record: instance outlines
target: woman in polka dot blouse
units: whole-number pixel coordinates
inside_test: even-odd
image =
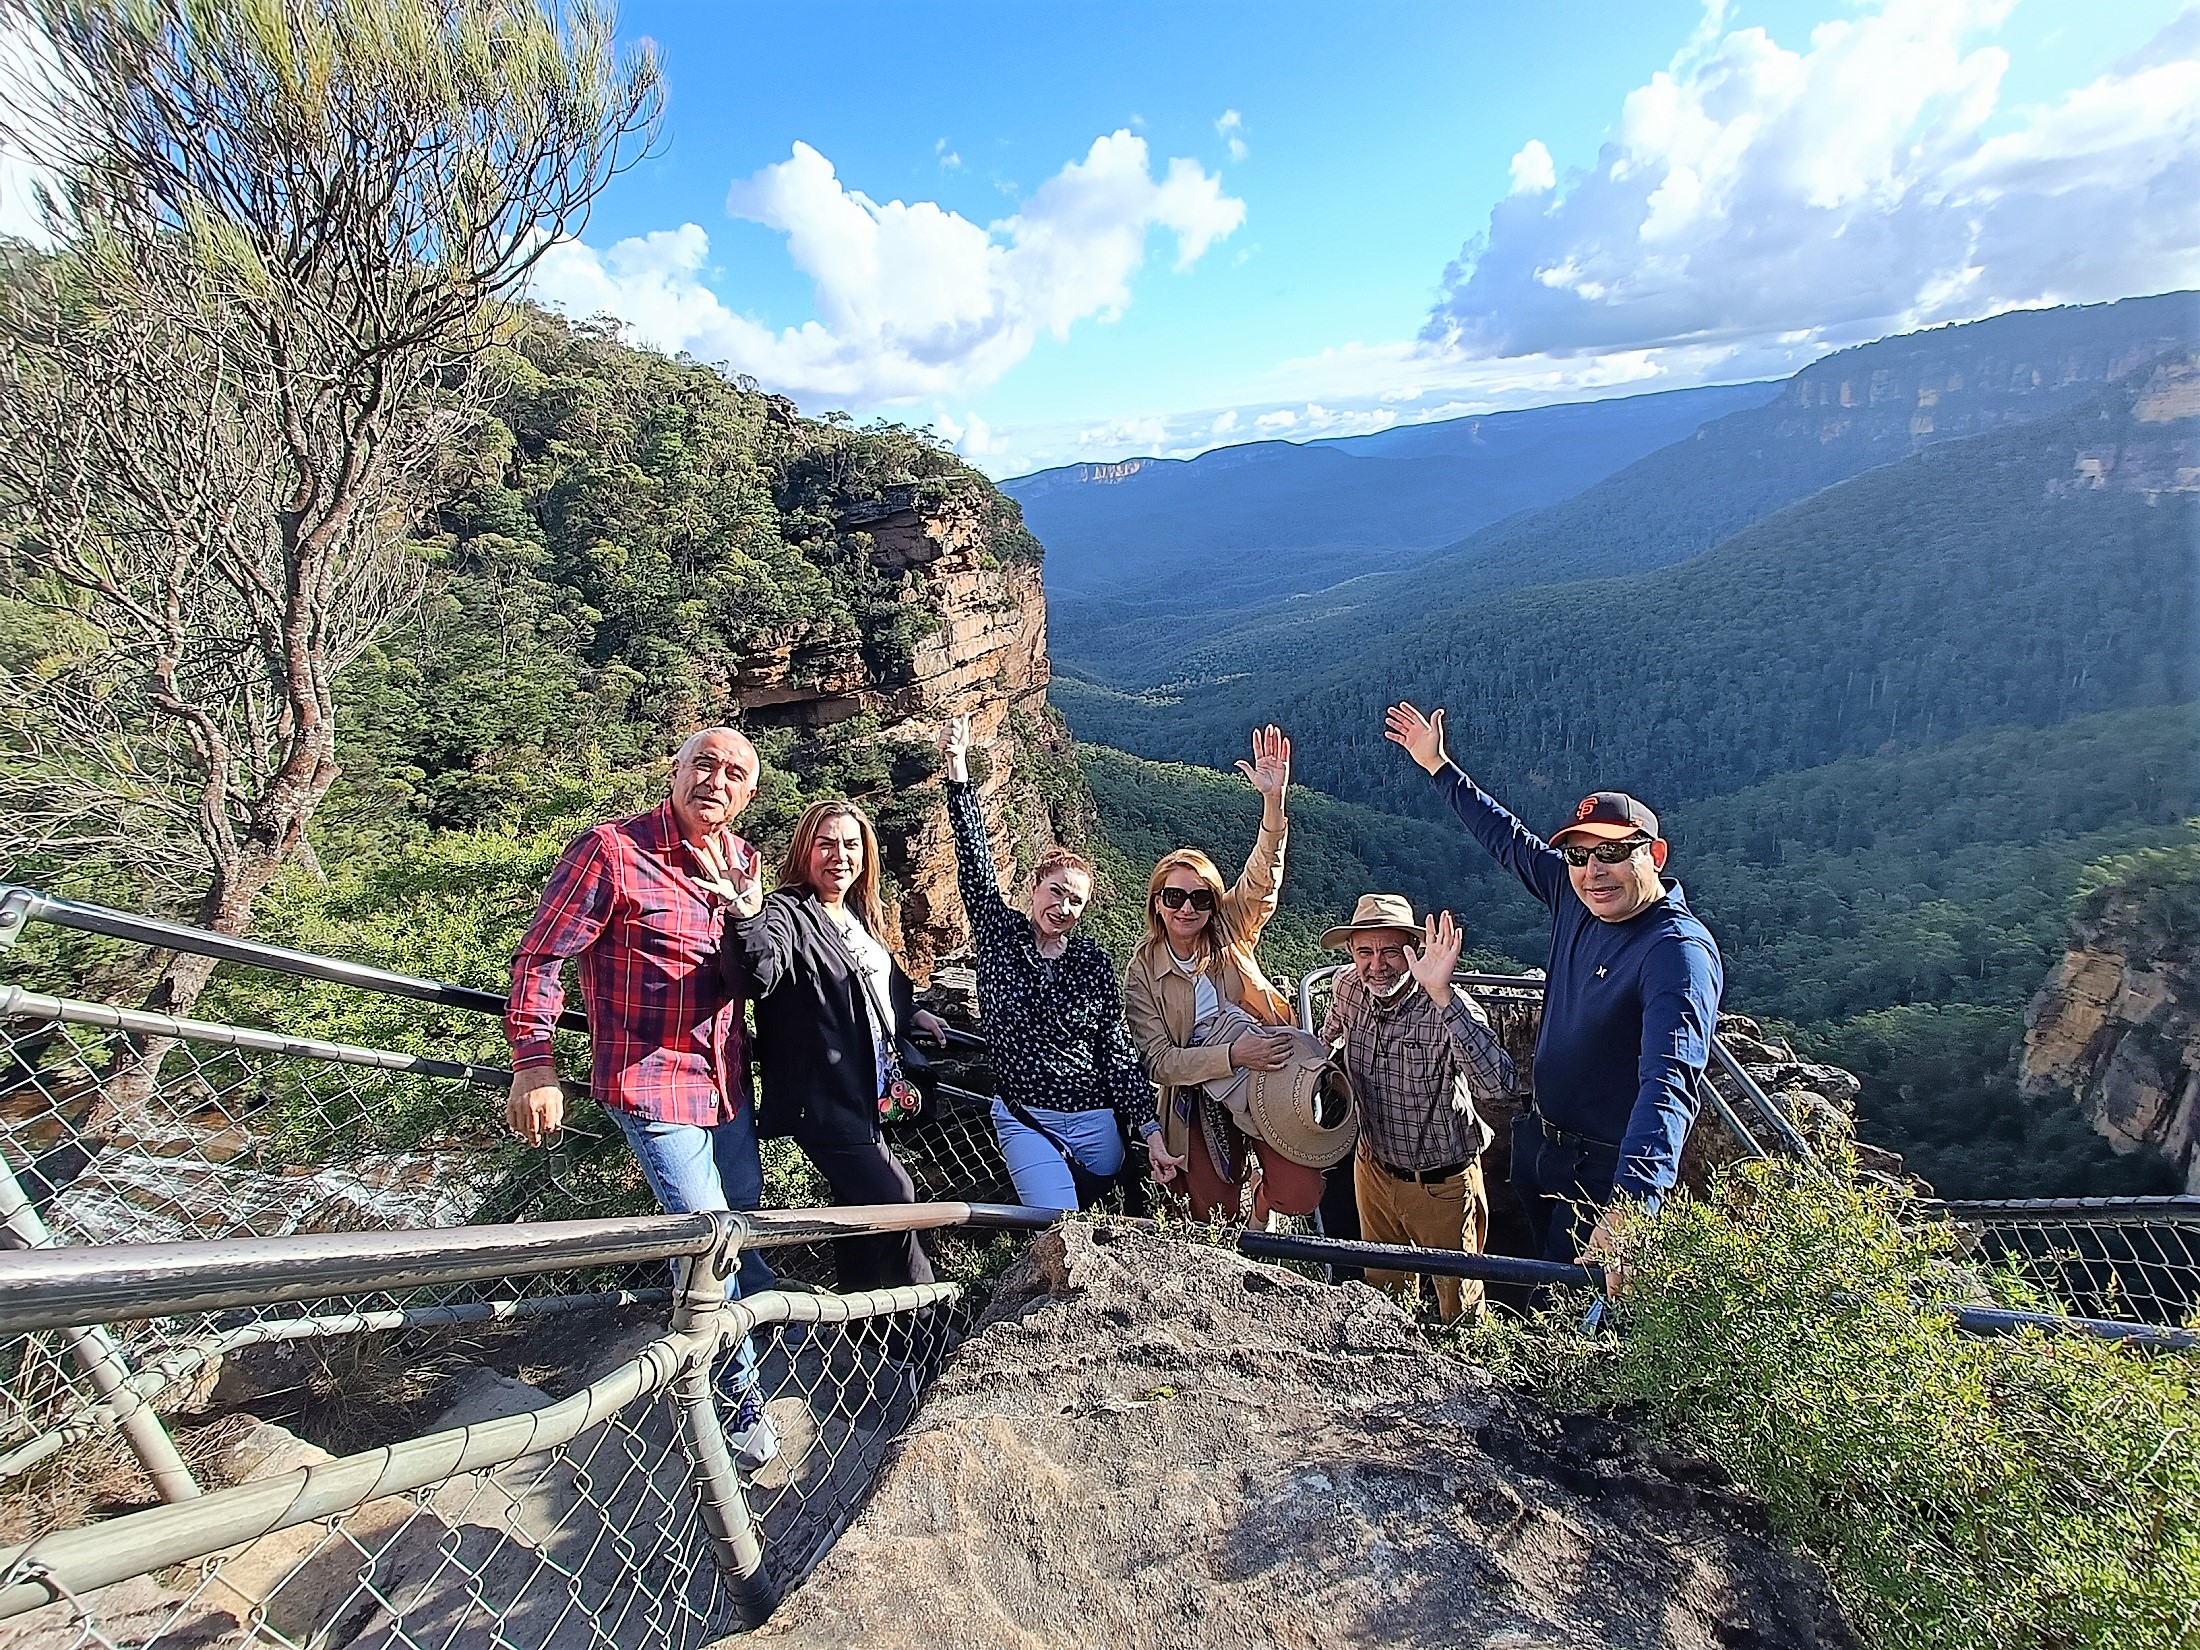
[[[1095,941],[1074,931],[1092,895],[1092,865],[1082,857],[1055,845],[1039,861],[1027,909],[1019,911],[1004,899],[968,769],[971,718],[952,717],[940,734],[959,885],[976,954],[979,1007],[999,1087],[991,1118],[1022,1205],[1067,1210],[1080,1204],[1070,1160],[1093,1177],[1113,1177],[1124,1165],[1124,1134],[1143,1140],[1154,1178],[1167,1182],[1182,1165],[1162,1145],[1152,1092],[1124,1027],[1120,991],[1111,960]]]

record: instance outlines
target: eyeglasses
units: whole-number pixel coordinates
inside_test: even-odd
[[[1641,849],[1650,845],[1652,839],[1646,836],[1637,836],[1617,841],[1600,842],[1592,846],[1573,844],[1560,845],[1559,850],[1568,865],[1578,868],[1586,866],[1592,858],[1604,864],[1613,865],[1624,863]]]
[[[1188,904],[1195,912],[1206,913],[1214,910],[1215,902],[1213,894],[1206,888],[1185,889],[1172,886],[1159,890],[1158,898],[1163,907],[1172,911],[1180,910]]]

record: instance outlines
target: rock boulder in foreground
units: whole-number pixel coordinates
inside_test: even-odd
[[[1414,1646],[1655,1646],[1672,1650],[1854,1646],[1820,1570],[1782,1549],[1751,1505],[1706,1468],[1643,1449],[1601,1421],[1556,1417],[1462,1362],[1433,1353],[1398,1308],[1362,1285],[1331,1288],[1222,1250],[1126,1228],[1074,1223],[1043,1236],[1004,1282],[980,1329],[951,1359],[865,1510],[759,1637],[783,1646],[1249,1647]]]

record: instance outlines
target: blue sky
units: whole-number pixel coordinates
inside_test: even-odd
[[[993,474],[1278,435],[1298,439],[1499,407],[1767,375],[1861,338],[2028,303],[2093,300],[2200,283],[2200,10],[2169,0],[1817,0],[1817,4],[1608,0],[1441,4],[893,5],[630,4],[620,32],[658,45],[670,90],[660,152],[617,183],[579,243],[558,249],[537,290],[570,310],[617,314],[636,339],[748,372],[805,406],[930,424]]]

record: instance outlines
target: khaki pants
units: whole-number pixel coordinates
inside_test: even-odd
[[[1355,1184],[1363,1242],[1480,1253],[1485,1247],[1489,1222],[1489,1205],[1478,1158],[1446,1181],[1428,1184],[1400,1180],[1385,1172],[1363,1152],[1355,1160]],[[1445,1321],[1457,1320],[1463,1312],[1481,1313],[1485,1291],[1479,1280],[1439,1276],[1431,1278],[1441,1314]],[[1410,1309],[1420,1293],[1421,1275],[1367,1268],[1366,1282],[1401,1296]]]

